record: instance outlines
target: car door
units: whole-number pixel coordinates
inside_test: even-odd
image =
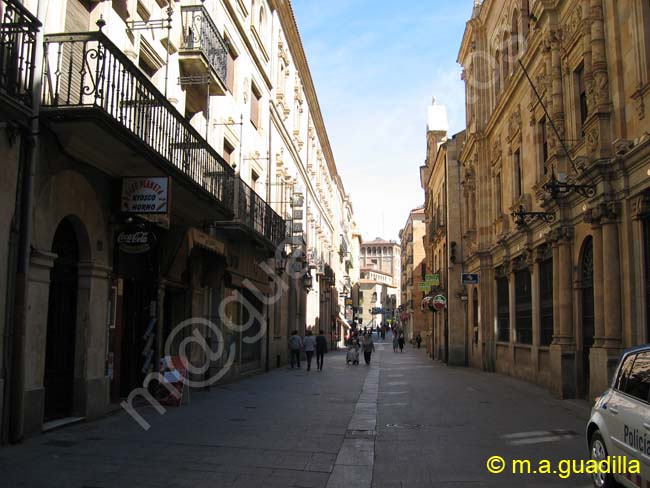
[[[610,397],[607,402],[603,407],[603,417],[605,422],[603,434],[607,436],[606,441],[609,456],[620,456],[625,454],[624,445],[624,430],[625,422],[621,415],[621,409],[625,399],[625,389],[634,360],[636,356],[630,353],[623,361],[618,370],[617,375],[612,387],[612,391]]]
[[[628,456],[628,459],[637,459],[641,464],[641,478],[645,481],[650,480],[650,350],[636,354],[618,405],[620,422],[622,423],[622,443],[621,447],[624,455]],[[619,429],[618,433],[619,437],[621,433]]]

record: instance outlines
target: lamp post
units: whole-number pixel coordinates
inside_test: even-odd
[[[520,205],[518,211],[513,211],[511,214],[514,220],[516,226],[521,230],[527,228],[532,222],[536,220],[540,220],[547,223],[551,223],[555,221],[555,214],[552,212],[529,212],[525,211],[523,205]]]
[[[590,198],[594,196],[596,192],[594,185],[589,185],[570,183],[566,181],[566,175],[560,172],[560,178],[558,179],[555,174],[554,169],[552,172],[551,179],[542,186],[543,190],[550,194],[554,198],[566,195],[572,191],[573,191],[586,198]]]

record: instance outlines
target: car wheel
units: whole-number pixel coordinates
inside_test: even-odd
[[[591,437],[589,449],[590,451],[590,460],[600,461],[605,460],[608,456],[607,449],[600,431],[595,431]],[[600,488],[614,488],[619,486],[615,481],[611,473],[596,473],[591,475],[595,487]]]

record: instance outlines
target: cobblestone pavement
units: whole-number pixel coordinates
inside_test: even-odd
[[[280,369],[192,395],[191,404],[169,409],[159,416],[151,406],[141,411],[152,427],[146,431],[124,413],[28,439],[20,445],[0,448],[0,487],[63,487],[67,488],[148,487],[284,487],[486,487],[589,486],[589,480],[581,476],[562,481],[557,475],[520,476],[487,474],[485,462],[490,455],[501,455],[507,460],[515,458],[537,460],[583,459],[586,454],[583,432],[588,413],[585,403],[556,401],[544,390],[514,379],[462,368],[449,368],[427,358],[425,352],[407,346],[404,353],[393,353],[390,344],[378,344],[371,365],[346,366],[343,352],[326,354],[324,371]]]

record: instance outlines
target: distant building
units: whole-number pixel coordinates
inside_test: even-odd
[[[362,322],[362,327],[370,322],[376,325],[392,322],[395,311],[402,301],[399,293],[401,278],[400,245],[396,242],[377,238],[375,240],[361,243],[360,250],[359,313],[358,317]],[[371,315],[372,308],[382,309],[382,314]]]
[[[425,212],[423,206],[410,211],[405,227],[400,231],[401,247],[401,307],[399,318],[408,340],[420,333],[424,338],[430,330],[431,314],[421,310],[421,304],[422,300],[428,292],[420,289],[420,283],[424,282],[429,271],[426,264],[426,258],[423,241],[426,232],[425,223]]]

